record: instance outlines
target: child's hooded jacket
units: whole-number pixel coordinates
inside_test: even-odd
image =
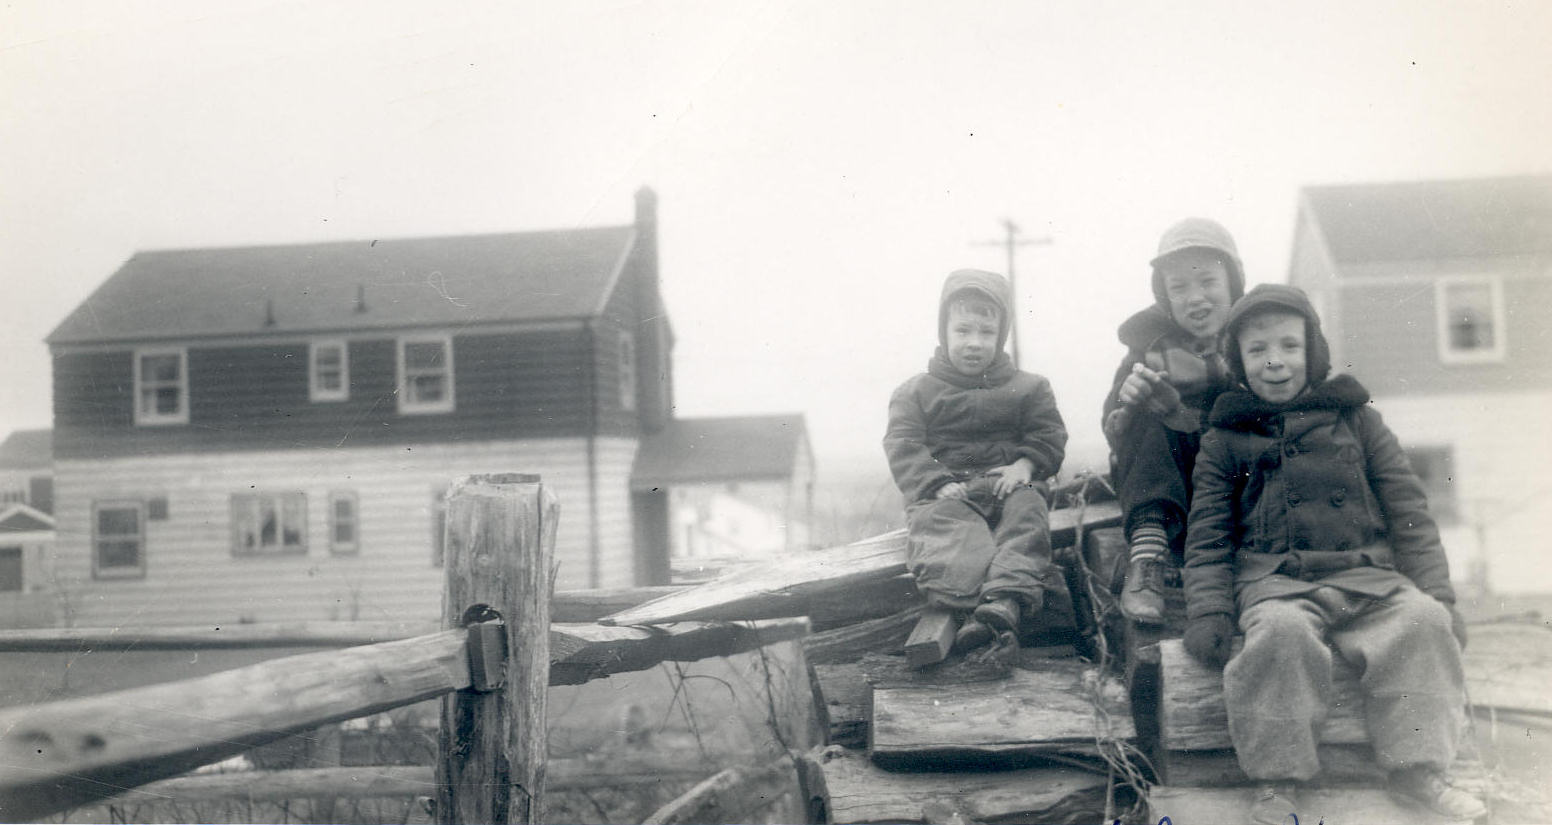
[[[1395,437],[1369,402],[1369,394],[1352,376],[1340,375],[1324,380],[1329,368],[1328,349],[1315,314],[1303,292],[1289,286],[1258,286],[1234,308],[1224,330],[1224,347],[1232,373],[1244,378],[1233,333],[1249,314],[1273,306],[1305,316],[1309,388],[1288,403],[1268,403],[1244,388],[1226,392],[1217,398],[1196,462],[1184,574],[1189,617],[1235,612],[1263,599],[1299,594],[1327,584],[1382,599],[1408,579],[1424,592],[1446,603],[1454,603],[1447,561],[1423,491]]]
[[[994,273],[967,269],[950,273],[940,297],[938,332],[940,345],[928,365],[927,372],[912,377],[894,391],[890,402],[888,427],[883,443],[895,481],[909,502],[931,498],[942,485],[1027,457],[1033,464],[1032,478],[1038,481],[1056,474],[1064,457],[1067,433],[1048,381],[1044,377],[1015,369],[1002,347],[1009,334],[1009,289],[1006,280]],[[977,292],[1000,308],[999,352],[985,372],[976,376],[961,375],[949,362],[946,347],[946,322],[951,298],[964,291]]]

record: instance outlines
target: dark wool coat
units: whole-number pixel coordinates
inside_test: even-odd
[[[1271,404],[1242,389],[1225,393],[1216,401],[1197,459],[1185,554],[1184,580],[1190,617],[1235,612],[1261,600],[1304,593],[1325,584],[1383,599],[1407,580],[1442,602],[1454,603],[1447,563],[1436,524],[1427,511],[1425,495],[1396,438],[1368,402],[1368,392],[1350,376],[1338,375],[1284,404]],[[1343,568],[1323,575],[1310,570]]]

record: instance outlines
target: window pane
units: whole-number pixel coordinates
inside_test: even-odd
[[[1495,345],[1493,317],[1492,290],[1490,284],[1450,284],[1446,288],[1447,315],[1451,348],[1459,350],[1490,349]]]
[[[334,535],[333,540],[334,544],[347,545],[354,543],[354,527],[350,522],[344,521],[337,521],[334,526]]]
[[[329,368],[337,369],[342,362],[342,352],[339,346],[319,346],[314,349],[317,366],[322,370]]]
[[[138,512],[137,508],[100,508],[98,512],[98,535],[103,536],[135,536],[139,535]]]
[[[421,403],[427,403],[439,401],[444,398],[444,388],[445,382],[443,376],[437,375],[416,376],[411,383],[411,398],[415,401]]]
[[[423,369],[441,369],[445,363],[444,352],[444,345],[440,342],[405,343],[405,363],[408,368]]]
[[[293,496],[287,496],[282,499],[282,511],[284,523],[283,540],[285,547],[300,547],[302,543],[303,522],[299,497]]]
[[[334,500],[334,514],[336,519],[351,519],[353,511],[353,500],[346,497],[339,497]]]
[[[98,564],[99,568],[124,567],[139,567],[139,542],[134,540],[111,540],[97,542],[98,554]]]
[[[176,387],[165,387],[155,390],[155,411],[159,414],[177,414],[179,407],[180,390]]]
[[[179,380],[179,357],[175,355],[142,356],[142,379],[147,381],[168,382],[175,382]]]

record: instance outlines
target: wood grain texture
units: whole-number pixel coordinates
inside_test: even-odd
[[[548,684],[555,685],[579,684],[616,673],[644,670],[664,661],[694,661],[707,658],[733,655],[776,643],[804,638],[808,633],[808,621],[802,617],[742,623],[722,622],[684,622],[652,627],[612,627],[594,624],[552,625],[549,633],[551,670]]]
[[[1385,791],[1376,789],[1312,789],[1300,794],[1298,799],[1305,809],[1297,811],[1298,822],[1330,825],[1447,825],[1451,821],[1410,806],[1404,807],[1391,799]],[[1167,816],[1174,825],[1213,825],[1247,822],[1254,794],[1252,788],[1196,788],[1169,786],[1154,786],[1149,793],[1149,822],[1156,822]]]
[[[947,657],[960,623],[952,611],[928,608],[918,620],[904,644],[904,652],[909,663],[916,668],[942,661]]]
[[[850,593],[856,588],[897,578],[906,572],[906,537],[903,529],[836,548],[787,556],[769,563],[751,566],[714,580],[600,619],[602,623],[616,625],[644,625],[689,620],[737,620],[809,615],[813,602]],[[1051,512],[1052,543],[1056,548],[1073,544],[1079,511],[1066,509]],[[1086,529],[1118,524],[1121,511],[1113,502],[1087,507],[1083,514]]]
[[[507,647],[504,687],[493,693],[459,692],[442,700],[437,777],[436,815],[439,822],[528,823],[543,821],[542,806],[547,748],[546,721],[549,668],[549,607],[558,503],[536,476],[512,475],[464,476],[450,486],[445,537],[446,561],[442,620],[446,627],[460,627],[494,609],[504,622]]]
[[[821,761],[829,794],[831,822],[862,823],[926,822],[922,809],[931,802],[947,803],[976,821],[1062,823],[1100,821],[1104,812],[1107,781],[1105,775],[1071,768],[1047,767],[992,771],[898,773],[880,769],[861,754],[831,750]]]
[[[869,751],[876,763],[893,769],[934,763],[938,759],[956,760],[1058,753],[1091,756],[1098,754],[1098,740],[1133,740],[1135,735],[1124,688],[1115,678],[1101,675],[1096,668],[1075,660],[1046,660],[1035,671],[1015,667],[1008,678],[964,684],[919,685],[873,688]]]
[[[855,662],[871,651],[894,651],[904,644],[922,611],[918,606],[880,618],[872,619],[812,634],[804,639],[804,648],[809,662],[816,665]]]
[[[115,794],[132,787],[179,774],[295,732],[447,694],[470,684],[461,628],[400,641],[293,656],[166,685],[158,685],[0,712],[0,820],[25,820]]]
[[[1160,746],[1167,750],[1211,750],[1232,748],[1222,690],[1222,670],[1204,665],[1186,652],[1180,639],[1159,641],[1161,668],[1159,710]],[[1363,703],[1357,672],[1339,656],[1334,656],[1332,705],[1319,740],[1322,744],[1366,744],[1368,740],[1363,714]],[[1235,653],[1243,640],[1235,638]]]

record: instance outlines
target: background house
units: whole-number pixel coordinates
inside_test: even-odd
[[[58,606],[50,586],[53,575],[51,564],[54,538],[52,450],[51,432],[47,430],[22,430],[11,433],[0,445],[0,627],[46,626],[54,622]]]
[[[58,577],[81,625],[360,618],[433,618],[439,610],[442,492],[450,479],[469,472],[539,472],[561,500],[558,588],[622,586],[663,577],[667,534],[633,543],[633,524],[666,525],[666,501],[630,495],[629,475],[640,439],[668,423],[672,401],[671,334],[658,291],[655,195],[643,189],[633,225],[508,234],[136,253],[48,336],[54,375],[54,460]]]
[[[678,419],[644,441],[633,471],[632,486],[638,496],[661,495],[667,498],[669,546],[675,581],[699,577],[698,570],[714,570],[725,562],[750,561],[810,548],[814,487],[814,461],[802,415]]]
[[[1323,317],[1337,369],[1353,373],[1368,387],[1428,488],[1431,506],[1443,524],[1455,574],[1500,592],[1552,590],[1545,532],[1538,515],[1552,496],[1552,429],[1546,424],[1552,405],[1552,199],[1552,176],[1310,187],[1300,195],[1289,281],[1310,293]]]
[[[53,513],[52,431],[45,429],[12,431],[0,444],[0,506],[16,503],[27,504],[44,513]]]

